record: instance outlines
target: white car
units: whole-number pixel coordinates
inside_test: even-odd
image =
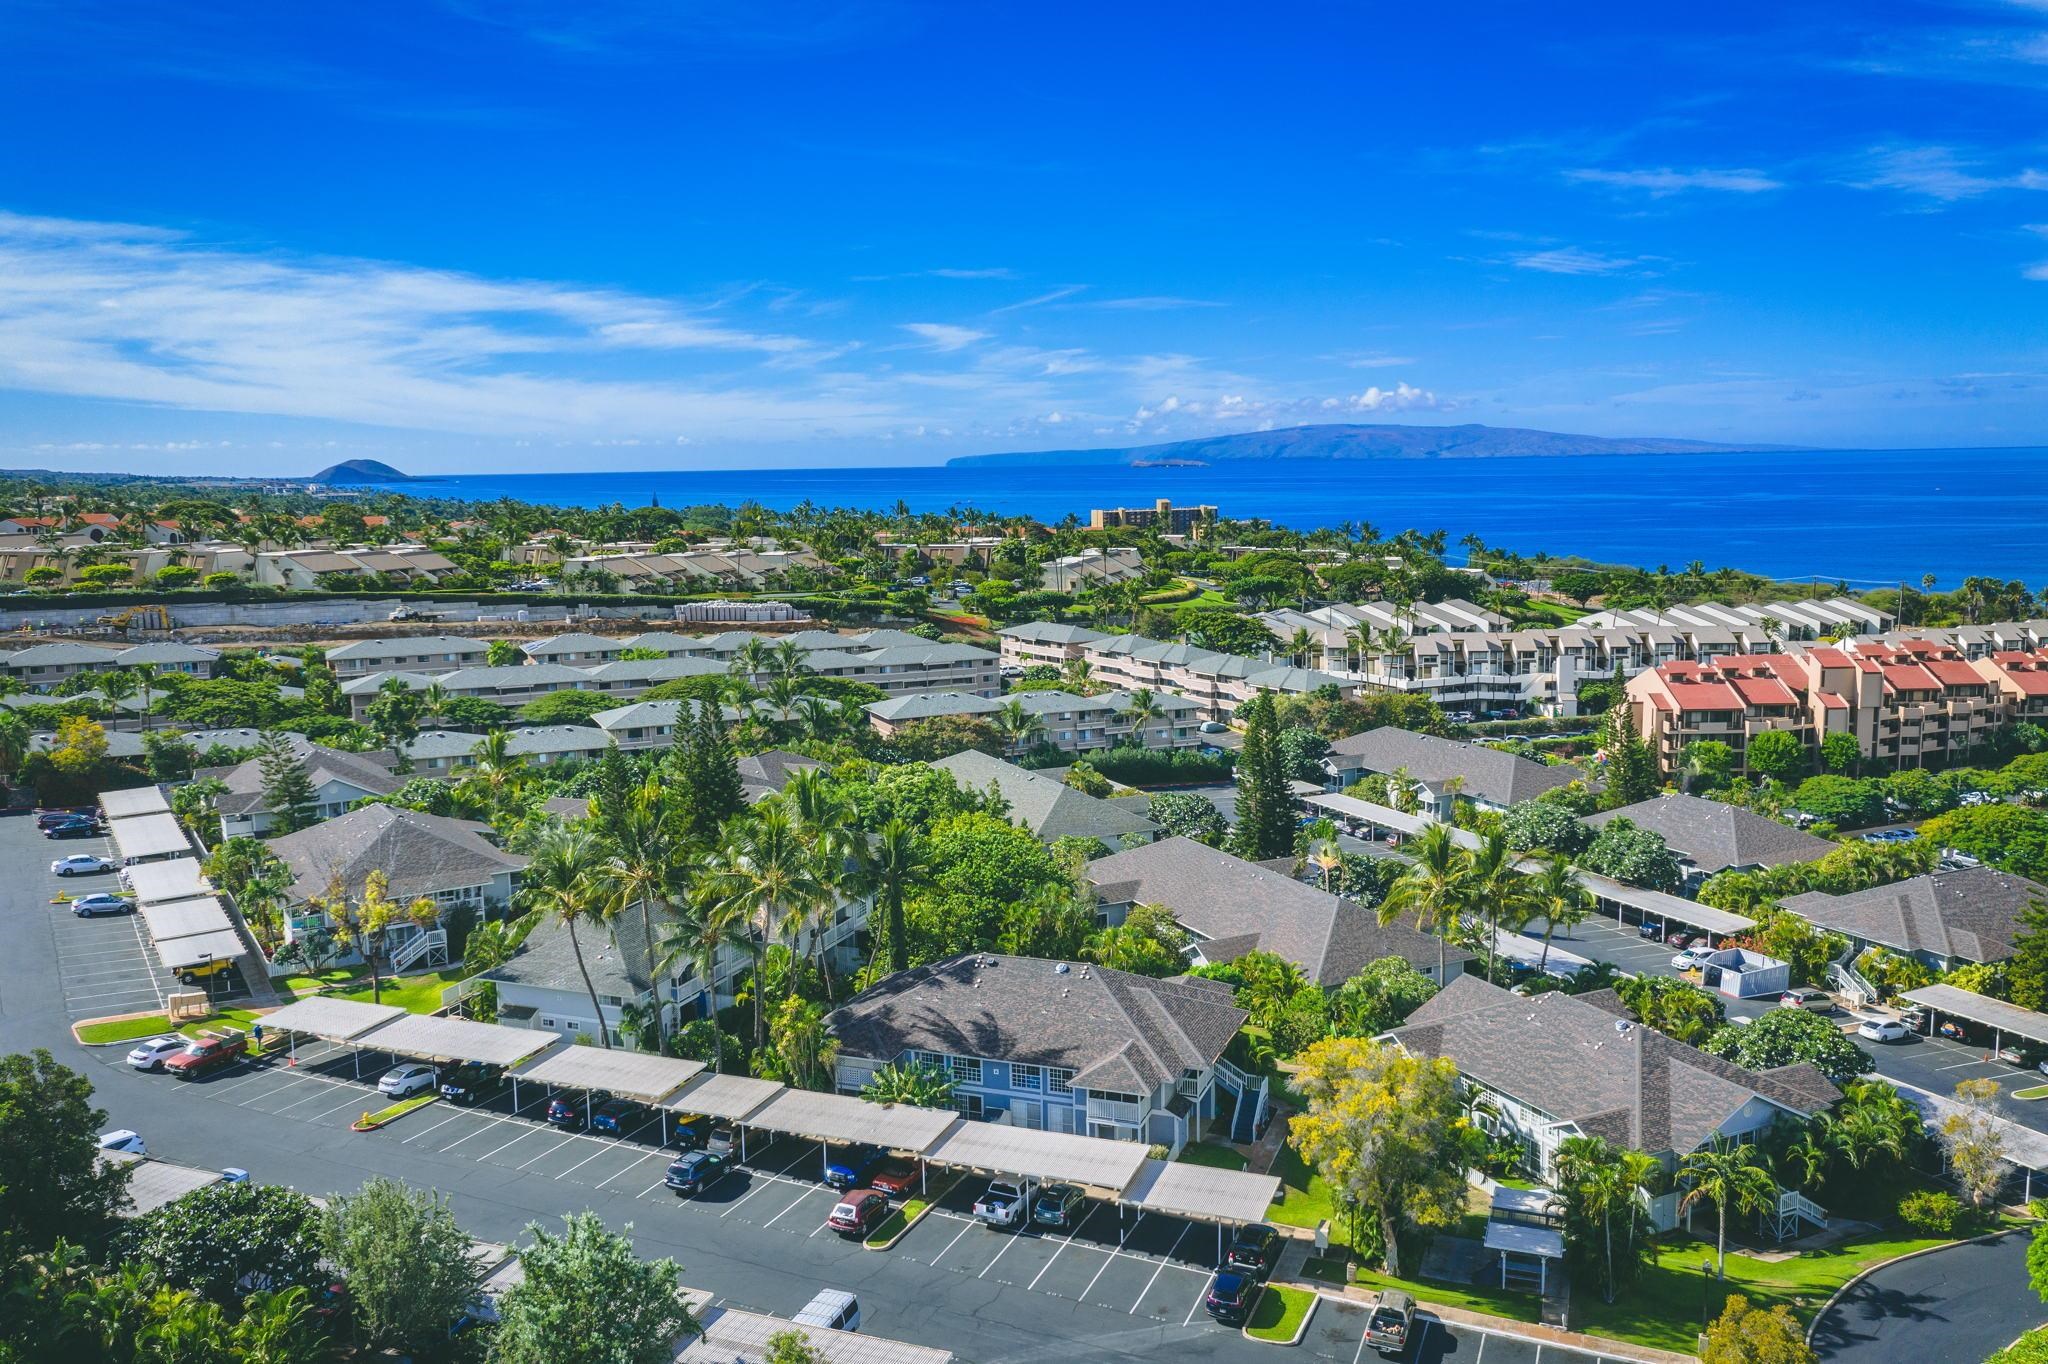
[[[60,877],[101,874],[114,870],[116,864],[112,859],[104,856],[82,854],[64,857],[51,862],[49,870],[54,875]]]
[[[394,1097],[401,1098],[435,1088],[437,1073],[434,1067],[425,1064],[409,1063],[393,1067],[380,1078],[378,1088],[381,1093]]]
[[[1901,1041],[1909,1034],[1909,1030],[1899,1021],[1888,1019],[1866,1019],[1859,1023],[1857,1031],[1860,1038],[1883,1043]]]
[[[1681,972],[1691,971],[1699,966],[1699,960],[1690,949],[1677,953],[1671,960],[1671,966],[1673,970]]]
[[[187,1039],[173,1034],[144,1040],[131,1050],[127,1057],[128,1063],[137,1070],[148,1072],[161,1070],[165,1060],[183,1050],[187,1045]]]
[[[147,1153],[145,1141],[138,1133],[127,1129],[118,1129],[102,1134],[98,1139],[97,1144],[100,1150],[129,1153],[144,1157]]]

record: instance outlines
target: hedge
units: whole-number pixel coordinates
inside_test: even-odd
[[[1139,788],[1210,783],[1231,780],[1235,758],[1227,752],[1217,757],[1209,757],[1192,750],[1159,751],[1120,747],[1089,755],[1089,764],[1102,775],[1123,784]]]

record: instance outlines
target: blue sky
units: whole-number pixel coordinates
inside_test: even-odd
[[[379,457],[413,471],[921,463],[974,451],[1133,444],[1312,421],[1487,422],[1572,431],[1858,446],[2048,444],[2048,2],[1714,6],[1064,5],[488,0],[178,6],[18,0],[0,15],[0,464],[69,468],[301,473],[342,455]]]

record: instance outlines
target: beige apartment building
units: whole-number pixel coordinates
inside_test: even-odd
[[[1091,529],[1158,527],[1169,533],[1186,535],[1204,523],[1218,520],[1218,507],[1213,505],[1175,506],[1168,498],[1160,498],[1151,507],[1091,509],[1089,522]]]

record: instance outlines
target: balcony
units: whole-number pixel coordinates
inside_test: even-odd
[[[1147,1106],[1141,1103],[1101,1098],[1092,1094],[1087,1097],[1087,1116],[1090,1123],[1110,1123],[1128,1126],[1141,1126],[1147,1113]]]

